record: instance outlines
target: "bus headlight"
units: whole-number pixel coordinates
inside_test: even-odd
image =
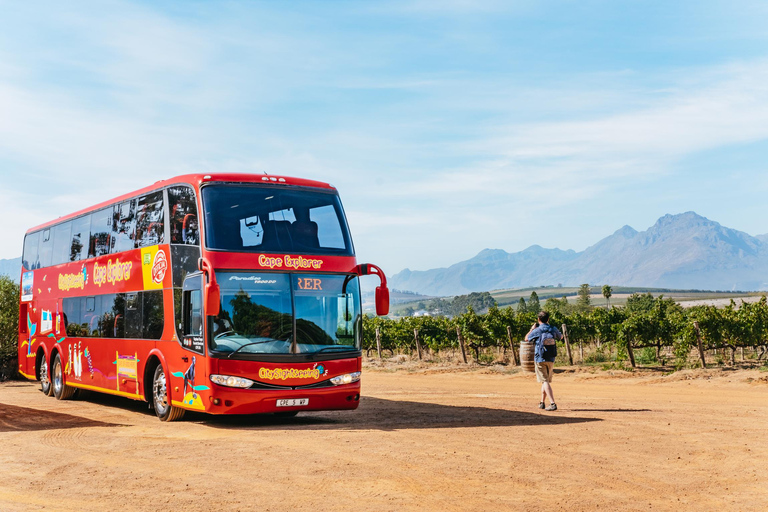
[[[247,388],[251,387],[255,382],[251,380],[246,378],[224,375],[215,375],[210,375],[210,380],[214,383],[223,386],[239,388]]]
[[[361,372],[353,372],[355,373],[346,374],[334,377],[329,380],[335,385],[339,385],[348,384],[359,381],[361,377]]]

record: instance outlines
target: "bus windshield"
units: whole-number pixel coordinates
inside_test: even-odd
[[[356,275],[280,274],[274,273],[218,272],[217,277],[221,290],[221,311],[214,319],[210,340],[211,350],[230,354],[296,354],[344,352],[360,350],[361,336],[361,310],[359,281]]]
[[[276,252],[350,256],[354,253],[343,211],[337,194],[333,191],[315,190],[279,186],[238,184],[214,184],[203,187],[202,198],[205,215],[205,238],[207,247],[211,249],[241,252]]]

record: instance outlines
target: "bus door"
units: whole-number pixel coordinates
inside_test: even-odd
[[[182,346],[187,349],[202,355],[205,353],[204,335],[205,319],[203,307],[203,293],[204,277],[202,272],[196,272],[188,275],[184,281],[182,291],[182,324],[180,327],[182,334]]]

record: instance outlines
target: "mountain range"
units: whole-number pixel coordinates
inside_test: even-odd
[[[501,289],[560,284],[567,286],[576,286],[585,283],[596,285],[636,286],[684,289],[733,290],[768,290],[768,234],[755,236],[723,226],[693,212],[663,216],[648,230],[639,232],[629,226],[625,226],[581,252],[571,250],[549,249],[536,245],[512,254],[499,249],[485,249],[471,259],[443,268],[420,271],[403,270],[389,279],[391,288],[435,296],[446,296]]]
[[[18,280],[20,278],[21,266],[21,257],[10,259],[0,259],[0,275],[6,275],[12,277],[14,280]]]
[[[768,234],[755,236],[723,226],[693,212],[663,216],[648,230],[639,232],[629,226],[625,226],[581,252],[571,250],[549,249],[534,245],[520,252],[511,253],[498,249],[485,249],[471,259],[443,268],[420,271],[403,270],[389,278],[390,288],[432,296],[450,296],[479,291],[549,285],[576,286],[580,284],[651,287],[683,289],[732,290],[768,290]],[[0,259],[0,273],[19,279],[22,258]]]

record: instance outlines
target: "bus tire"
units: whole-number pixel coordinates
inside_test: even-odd
[[[49,375],[48,368],[47,360],[45,354],[41,354],[40,362],[38,369],[38,378],[40,382],[41,390],[46,396],[53,396],[53,386]]]
[[[168,399],[167,388],[167,381],[165,372],[161,363],[155,369],[152,384],[152,401],[153,407],[158,418],[162,421],[175,421],[179,420],[184,416],[185,410],[176,406],[172,405]]]
[[[57,400],[66,400],[70,399],[76,390],[74,387],[68,386],[65,382],[62,362],[59,354],[57,353],[54,358],[52,370],[52,380],[53,394]]]

